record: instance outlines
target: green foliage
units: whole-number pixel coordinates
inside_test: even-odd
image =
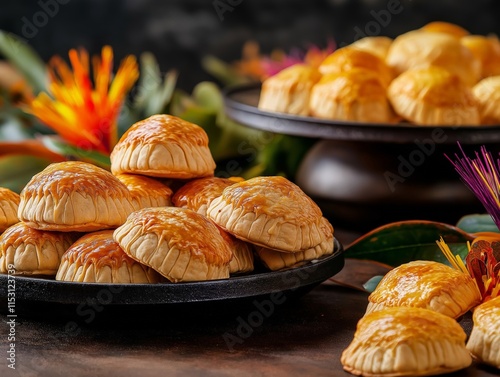
[[[459,220],[456,226],[464,231],[469,233],[486,232],[494,232],[499,233],[499,230],[492,218],[489,214],[471,214],[463,217]]]

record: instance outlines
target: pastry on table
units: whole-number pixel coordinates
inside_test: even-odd
[[[152,269],[144,265],[129,257],[113,239],[113,230],[105,230],[86,234],[76,241],[63,255],[61,259],[61,263],[56,276],[56,280],[64,281],[94,283],[156,283],[163,280],[162,276]]]
[[[403,264],[390,271],[385,275],[376,288],[370,295],[366,313],[378,311],[388,307],[416,307],[429,309],[443,314],[453,318],[458,318],[473,308],[481,302],[481,295],[475,282],[471,276],[439,262],[419,260]]]
[[[396,38],[391,45],[386,60],[387,64],[394,69],[396,74],[400,74],[410,69],[434,66],[441,67],[457,75],[463,80],[465,84],[471,87],[479,80],[481,68],[480,63],[468,48],[462,45],[456,37],[444,33],[428,32],[420,30],[414,30],[401,35]]]
[[[134,124],[128,129],[115,146],[111,154],[111,170],[114,174],[129,173],[156,177],[186,179],[208,176],[213,176],[215,164],[208,146],[208,137],[205,131],[197,125],[174,116],[163,114],[157,114]]]
[[[372,71],[364,69],[353,69],[348,71],[337,73],[327,74],[314,86],[311,93],[310,106],[311,115],[319,118],[349,121],[387,123],[391,123],[395,121],[395,116],[387,97],[387,89],[381,81],[378,74]]]
[[[303,251],[293,252],[285,252],[263,247],[256,247],[256,253],[260,261],[261,261],[267,269],[274,271],[294,267],[308,261],[314,260],[333,253],[334,249],[333,236],[316,246]]]
[[[309,103],[309,97],[312,86],[322,77],[316,68],[308,66],[304,64],[297,64],[284,69],[278,73],[268,78],[263,82],[258,105],[259,109],[278,112],[301,115],[308,115],[309,111],[308,107]]]
[[[473,328],[466,346],[473,356],[480,361],[500,369],[500,329],[499,325],[500,313],[500,295],[494,298],[481,304],[474,309],[473,318]]]
[[[212,201],[207,209],[207,216],[222,228],[238,238],[251,243],[268,248],[291,252],[309,249],[332,237],[333,229],[327,219],[323,217],[321,210],[313,200],[309,197],[295,184],[281,176],[270,176],[268,177],[258,177],[234,184],[224,189],[222,195]]]
[[[392,39],[388,37],[384,36],[368,36],[355,41],[349,46],[362,50],[366,51],[375,55],[384,61],[387,55],[389,48],[392,43]]]
[[[482,124],[500,124],[500,76],[491,76],[493,77],[488,77],[482,80],[473,87],[472,91],[477,101]]]
[[[146,208],[132,213],[124,224],[115,230],[113,237],[128,255],[139,262],[154,269],[172,282],[196,281],[229,278],[229,264],[232,257],[232,253],[228,245],[221,235],[216,225],[205,217],[189,209],[173,207],[156,207],[154,208]]]
[[[171,199],[173,192],[171,188],[155,179],[149,177],[131,174],[119,174],[115,176],[126,186],[130,193],[136,210],[148,207],[155,207],[168,206],[172,205]]]
[[[54,232],[39,230],[30,227],[25,223],[19,222],[7,229],[0,237],[0,273],[6,273],[10,270],[9,265],[13,266],[15,271],[15,275],[42,275],[46,276],[55,275],[59,267],[62,256],[71,245],[76,238],[73,233],[63,232]]]
[[[480,120],[477,101],[469,87],[456,75],[440,67],[423,68],[408,70],[393,80],[388,89],[388,97],[395,112],[408,121],[420,125],[480,125]]]
[[[500,75],[500,42],[497,36],[468,35],[460,39],[461,44],[467,47],[481,64],[481,78]]]
[[[442,314],[421,308],[404,307],[402,308],[387,308],[382,311],[368,314],[359,320],[353,340],[341,355],[341,362],[345,370],[356,375],[375,377],[380,376],[424,376],[450,373],[467,367],[473,362],[465,346],[466,334],[460,325],[453,319]]]
[[[221,195],[225,188],[236,183],[234,179],[215,177],[208,177],[191,180],[178,189],[172,198],[172,202],[175,207],[187,208],[205,216],[206,216],[208,206],[212,200]]]
[[[335,73],[337,74],[349,71],[356,68],[372,71],[376,73],[383,85],[387,86],[392,80],[394,75],[392,69],[386,64],[384,60],[380,58],[376,55],[351,45],[338,49],[324,59],[318,69],[324,75]]]
[[[108,171],[88,163],[77,161],[64,162],[51,164],[31,179],[21,192],[18,214],[20,220],[26,222],[29,226],[37,229],[57,231],[74,231],[85,232],[110,228],[114,228],[122,224],[130,213],[135,209],[131,196],[126,186]]]
[[[6,188],[0,187],[0,234],[6,229],[19,221],[17,213],[20,200],[20,196],[16,193]]]
[[[470,34],[468,31],[460,26],[452,23],[440,21],[433,21],[423,26],[421,29],[422,30],[430,32],[435,32],[444,33],[455,37],[456,38],[461,38]]]

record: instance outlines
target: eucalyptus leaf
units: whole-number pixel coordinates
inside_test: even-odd
[[[57,137],[47,136],[42,136],[41,139],[44,145],[49,149],[55,152],[68,157],[83,161],[89,162],[101,167],[109,170],[111,164],[109,156],[96,151],[90,151],[81,149],[66,143]]]
[[[499,233],[499,230],[497,226],[494,222],[492,218],[489,214],[471,214],[462,217],[458,222],[456,226],[464,231],[469,233],[488,232],[494,232]]]
[[[366,282],[363,284],[363,288],[368,292],[370,292],[370,293],[374,291],[382,279],[383,277],[382,275],[378,275],[371,278]]]
[[[51,163],[53,162],[49,159],[28,155],[9,155],[0,157],[0,187],[8,188],[18,193],[19,193],[34,175],[41,171]]]
[[[414,220],[391,223],[377,228],[359,238],[345,248],[345,257],[372,260],[395,266],[415,260],[432,260],[444,263],[449,263],[435,242],[442,237],[451,249],[453,254],[460,255],[463,259],[468,252],[466,243],[473,240],[474,236],[454,226],[438,222]]]
[[[35,94],[46,90],[48,82],[47,66],[32,47],[22,39],[14,34],[3,31],[0,30],[0,53],[13,64],[18,71],[25,77],[28,83],[32,88]]]

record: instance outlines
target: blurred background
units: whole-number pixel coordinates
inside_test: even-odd
[[[81,46],[93,53],[99,52],[103,44],[111,44],[118,59],[128,54],[138,55],[145,51],[151,51],[157,58],[163,71],[174,68],[179,71],[178,86],[189,91],[200,81],[213,78],[201,67],[201,59],[207,55],[214,55],[227,62],[238,59],[241,55],[243,44],[249,40],[256,40],[265,54],[278,47],[288,51],[294,48],[305,49],[313,45],[324,47],[333,39],[338,45],[347,44],[366,35],[385,35],[391,37],[422,26],[426,23],[435,20],[447,21],[459,24],[474,34],[500,33],[500,2],[493,0],[462,1],[438,0],[315,0],[311,1],[291,0],[48,0],[31,1],[18,0],[3,3],[0,15],[0,29],[14,33],[28,41],[46,61],[54,54],[65,56],[70,48]],[[386,18],[388,8],[397,9],[398,13]]]
[[[99,54],[104,45],[113,46],[115,70],[121,59],[130,54],[138,56],[149,50],[157,60],[158,72],[154,73],[154,85],[160,85],[162,76],[174,69],[177,77],[170,76],[163,92],[160,104],[155,103],[155,92],[151,89],[150,104],[130,110],[120,121],[121,132],[134,122],[151,114],[163,111],[191,120],[206,129],[211,141],[211,148],[219,167],[223,170],[235,161],[237,167],[230,175],[254,176],[283,174],[294,181],[304,156],[309,156],[302,180],[298,182],[319,204],[335,226],[359,232],[393,221],[417,218],[455,223],[463,214],[485,211],[475,198],[462,184],[440,148],[394,190],[389,190],[382,173],[399,168],[399,156],[406,156],[416,149],[414,142],[401,145],[379,143],[333,142],[308,154],[309,149],[319,140],[266,135],[253,133],[221,116],[222,100],[217,88],[206,85],[200,88],[199,82],[212,81],[222,88],[227,82],[206,67],[206,58],[212,56],[229,65],[218,68],[224,75],[242,56],[247,42],[254,41],[259,55],[267,55],[278,49],[288,54],[302,54],[313,46],[326,49],[347,45],[365,36],[387,36],[392,38],[433,21],[446,21],[460,25],[474,34],[500,34],[500,2],[492,0],[463,1],[441,0],[220,0],[20,0],[3,3],[0,15],[0,30],[18,36],[46,62],[56,54],[66,60],[69,49],[83,47],[92,55]],[[12,106],[7,110],[0,108],[0,139],[36,138],[47,129]],[[6,150],[0,150],[0,185],[21,189],[23,182],[48,163],[11,157]],[[314,191],[322,185],[309,179],[308,172],[315,169],[333,149],[336,154],[329,157],[326,175],[338,174],[332,186],[327,178],[323,192]],[[239,147],[251,139],[258,140],[250,154],[243,155]],[[66,156],[68,149],[56,146],[56,152]],[[185,94],[172,94],[172,84]],[[447,151],[453,154],[457,147],[454,143]]]

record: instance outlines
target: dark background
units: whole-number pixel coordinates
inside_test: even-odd
[[[391,15],[389,22],[374,24],[374,13],[384,13],[390,3],[397,5],[397,0],[214,0],[44,0],[36,1],[18,0],[1,3],[0,28],[21,36],[31,44],[46,61],[55,53],[65,56],[70,48],[82,46],[96,54],[104,44],[110,44],[114,48],[117,60],[128,54],[139,54],[144,51],[152,51],[160,62],[163,72],[173,67],[180,71],[179,87],[189,90],[199,81],[212,78],[201,68],[200,61],[204,55],[213,54],[226,61],[232,61],[240,57],[243,42],[252,39],[258,41],[265,53],[279,46],[286,50],[295,47],[304,49],[313,44],[325,47],[328,41],[334,39],[338,44],[349,43],[360,37],[359,31],[393,37],[401,33],[421,26],[430,21],[441,20],[457,23],[477,34],[500,33],[500,2],[493,0],[460,1],[446,0],[402,0],[399,6],[403,8],[400,13]],[[372,28],[365,29],[370,22]]]

